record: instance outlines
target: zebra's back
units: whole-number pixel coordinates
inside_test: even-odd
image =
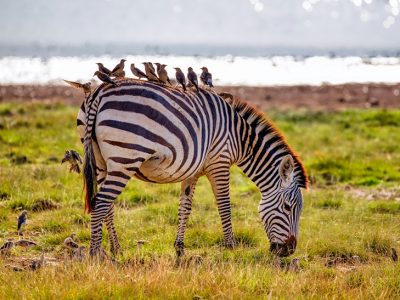
[[[139,160],[143,160],[138,169],[132,169],[135,176],[142,180],[162,183],[179,182],[200,172],[210,155],[218,155],[219,147],[216,152],[213,144],[223,145],[227,143],[222,140],[227,138],[227,111],[228,105],[216,95],[205,91],[197,94],[193,93],[184,93],[176,89],[163,87],[152,83],[125,80],[120,82],[118,87],[105,88],[95,92],[93,101],[98,104],[95,126],[96,140],[102,156],[108,167],[116,167],[123,164],[127,170]],[[85,118],[81,114],[80,119]]]

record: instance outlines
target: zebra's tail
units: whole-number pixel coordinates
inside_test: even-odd
[[[97,103],[89,102],[86,106],[86,124],[84,142],[84,155],[83,174],[85,194],[85,210],[88,214],[94,209],[96,202],[95,196],[97,192],[96,163],[95,156],[93,150],[92,139],[93,129],[96,117],[97,111]]]

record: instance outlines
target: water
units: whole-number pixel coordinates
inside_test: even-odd
[[[130,63],[134,63],[139,67],[143,69],[142,61],[162,62],[168,65],[167,69],[171,78],[173,78],[175,71],[172,67],[181,67],[184,73],[190,65],[199,73],[202,66],[207,66],[212,74],[216,85],[245,85],[258,86],[303,84],[318,85],[325,83],[333,84],[354,83],[396,83],[400,81],[400,57],[372,57],[364,58],[356,56],[337,57],[321,56],[302,57],[286,56],[251,57],[226,55],[213,57],[201,56],[155,55],[150,56],[140,55],[124,56],[127,60],[125,67],[128,76],[132,76],[129,69]],[[105,55],[101,56],[52,56],[47,58],[11,56],[0,57],[0,84],[61,84],[63,79],[75,81],[90,81],[97,67],[96,62],[103,62],[106,67],[111,68],[119,62],[120,58]]]

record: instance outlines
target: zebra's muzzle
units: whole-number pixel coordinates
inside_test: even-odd
[[[296,248],[297,241],[295,237],[294,236],[290,236],[285,242],[284,244],[278,243],[271,243],[270,248],[270,252],[277,255],[281,257],[285,257],[290,255],[294,253]]]

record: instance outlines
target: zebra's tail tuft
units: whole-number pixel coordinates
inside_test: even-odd
[[[85,212],[91,213],[95,207],[96,203],[97,183],[96,160],[94,154],[92,140],[93,130],[96,118],[98,103],[98,97],[93,101],[87,101],[85,106],[86,118],[86,124],[84,140],[84,157],[83,174],[85,194]]]
[[[90,213],[94,209],[96,202],[95,196],[97,192],[96,166],[96,163],[93,151],[92,141],[91,139],[86,142],[84,147],[85,151],[83,171],[84,184],[85,192],[85,212]]]

